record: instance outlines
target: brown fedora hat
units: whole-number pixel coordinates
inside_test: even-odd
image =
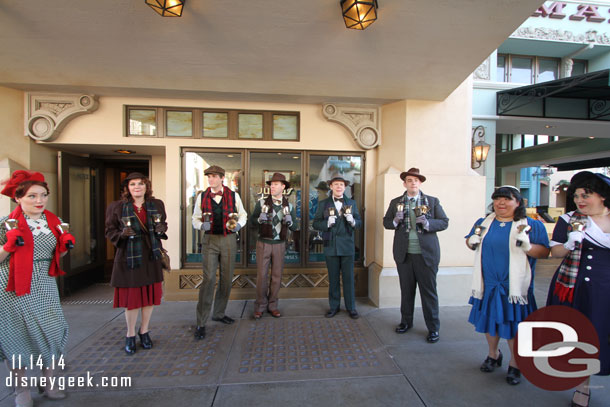
[[[216,174],[222,177],[226,176],[225,175],[225,170],[219,166],[213,165],[204,170],[204,175],[212,174]]]
[[[414,168],[410,168],[408,171],[400,173],[400,178],[404,181],[407,176],[413,176],[419,178],[422,183],[426,180],[426,177],[421,174],[419,168],[412,167]]]
[[[351,183],[345,179],[341,174],[336,174],[328,181],[327,182],[329,186],[335,181],[342,181],[346,187]]]
[[[286,179],[286,177],[282,174],[277,172],[275,173],[274,173],[271,179],[265,182],[269,185],[273,182],[282,182],[285,186],[286,188],[290,188],[290,184]]]

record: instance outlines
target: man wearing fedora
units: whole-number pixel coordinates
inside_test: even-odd
[[[404,194],[391,201],[383,220],[384,228],[395,231],[393,245],[393,254],[398,270],[401,292],[401,321],[394,331],[400,334],[405,333],[412,327],[416,286],[419,288],[425,322],[429,332],[427,338],[428,343],[438,343],[440,330],[439,309],[436,282],[436,277],[440,260],[440,249],[437,232],[447,229],[449,220],[439,202],[438,198],[426,195],[420,190],[420,186],[427,178],[420,173],[419,168],[412,168],[400,174],[404,186],[406,190]],[[421,209],[427,206],[427,212]]]
[[[281,279],[283,270],[288,230],[295,231],[298,227],[296,220],[295,209],[283,195],[284,190],[291,186],[282,173],[274,173],[271,179],[267,183],[270,188],[270,195],[264,197],[258,201],[250,218],[253,225],[258,226],[259,235],[256,247],[257,274],[256,293],[256,300],[254,308],[254,319],[260,319],[264,311],[268,310],[273,317],[278,318],[282,315],[278,309],[278,296],[281,285]],[[271,264],[271,278],[269,283],[269,270]]]
[[[197,306],[197,326],[194,335],[196,339],[203,339],[205,335],[205,325],[212,309],[212,299],[214,299],[212,320],[228,324],[234,323],[233,319],[225,315],[225,311],[228,301],[231,289],[237,250],[237,232],[247,223],[247,214],[238,193],[223,185],[226,170],[213,164],[203,172],[207,178],[209,187],[197,196],[192,217],[192,224],[195,229],[204,231],[202,251],[203,275],[203,280],[199,288],[199,298]],[[214,287],[216,283],[216,271],[220,265],[219,283],[214,297]],[[237,224],[231,218],[231,214],[238,214]]]
[[[328,182],[332,196],[320,202],[313,221],[313,228],[322,232],[324,244],[324,252],[329,278],[329,302],[330,308],[325,317],[332,318],[340,311],[341,287],[340,282],[342,279],[345,306],[351,318],[355,319],[359,317],[355,304],[354,269],[355,249],[354,230],[361,227],[361,221],[355,200],[344,197],[345,188],[349,185],[349,181],[345,180],[342,175],[335,175]]]

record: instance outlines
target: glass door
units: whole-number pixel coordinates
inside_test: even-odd
[[[290,188],[284,189],[284,195],[288,201],[295,208],[296,216],[295,222],[299,225],[299,230],[293,232],[289,231],[286,242],[285,265],[300,265],[302,259],[301,255],[302,203],[302,154],[298,152],[281,151],[283,152],[251,152],[249,156],[249,188],[248,205],[246,209],[249,214],[253,213],[257,201],[269,195],[269,189],[266,182],[272,178],[273,174],[277,172],[283,174],[290,184]],[[247,251],[248,265],[256,265],[256,244],[259,234],[257,228],[249,221]]]
[[[63,257],[63,269],[67,274],[59,279],[59,289],[62,296],[84,285],[103,279],[104,271],[104,259],[103,252],[105,243],[104,232],[104,216],[102,207],[103,201],[100,178],[103,174],[101,161],[76,156],[63,152],[58,152],[58,201],[59,207],[58,214],[63,221],[69,223],[71,233],[75,236],[76,244],[69,254]]]

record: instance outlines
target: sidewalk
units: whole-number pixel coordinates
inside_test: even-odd
[[[166,302],[155,310],[151,326],[154,349],[147,351],[140,348],[134,356],[127,356],[122,350],[124,339],[124,319],[122,311],[111,308],[112,288],[98,284],[65,300],[64,310],[71,329],[65,376],[92,374],[97,385],[102,378],[131,377],[131,386],[127,388],[70,388],[67,400],[51,401],[34,394],[35,406],[143,406],[263,406],[267,405],[314,406],[469,406],[490,404],[498,407],[520,405],[569,406],[572,391],[548,392],[531,385],[525,378],[519,386],[509,386],[505,381],[507,360],[498,371],[489,374],[481,373],[478,368],[488,352],[484,335],[475,333],[467,320],[470,306],[441,308],[441,339],[436,345],[425,342],[427,332],[419,307],[416,311],[414,328],[402,336],[393,332],[400,316],[398,309],[377,309],[363,300],[358,303],[361,319],[351,320],[344,311],[332,319],[323,318],[328,301],[319,299],[281,300],[280,308],[284,317],[275,319],[266,314],[257,322],[251,318],[253,301],[231,301],[226,314],[238,320],[229,326],[212,321],[207,326],[207,337],[200,342],[193,339],[196,302]],[[607,377],[594,377],[591,406],[610,406],[610,383]],[[543,305],[549,278],[556,264],[551,262],[540,265],[536,281],[539,306]],[[14,405],[14,398],[3,385],[0,392],[0,407]],[[506,342],[502,340],[501,349],[505,355],[510,354]],[[1,375],[6,378],[7,370],[3,365]]]

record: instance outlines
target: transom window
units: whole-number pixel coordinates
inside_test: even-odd
[[[125,106],[126,114],[125,135],[131,137],[189,138],[240,140],[263,140],[300,141],[300,113],[288,111],[257,111],[225,109],[187,108],[142,106]]]

